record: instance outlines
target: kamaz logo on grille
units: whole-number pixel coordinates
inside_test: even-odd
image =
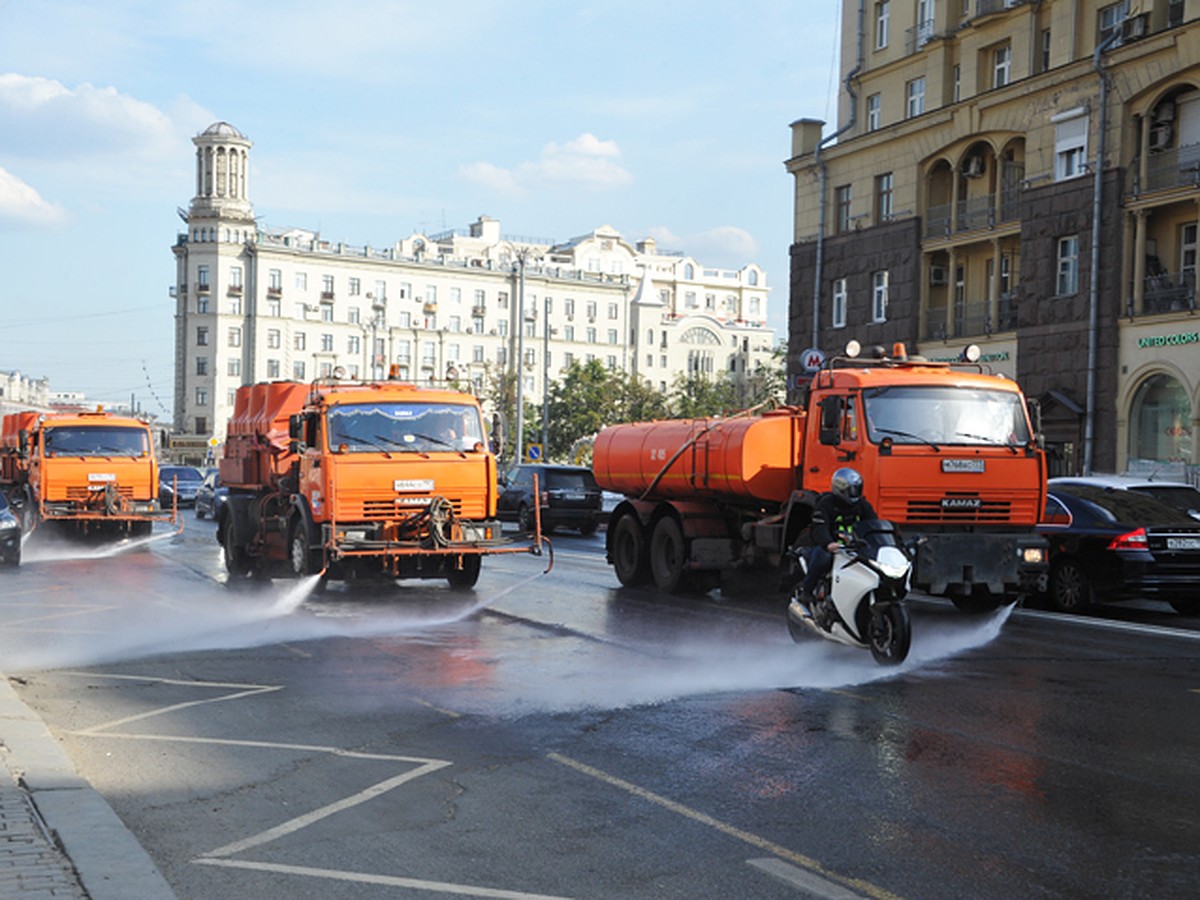
[[[946,497],[941,500],[941,506],[943,510],[979,510],[982,506],[982,499],[975,497]]]

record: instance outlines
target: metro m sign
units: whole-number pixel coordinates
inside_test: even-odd
[[[825,360],[825,355],[820,349],[814,348],[808,348],[801,352],[800,363],[803,371],[807,373],[814,373],[820,370],[824,364]]]

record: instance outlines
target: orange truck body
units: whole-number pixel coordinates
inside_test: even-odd
[[[897,523],[915,553],[913,585],[930,593],[950,596],[965,608],[989,604],[1035,588],[1045,572],[1045,543],[1035,530],[1046,500],[1046,463],[1018,385],[974,367],[899,358],[835,359],[814,375],[802,404],[751,416],[625,424],[603,429],[593,444],[593,470],[600,487],[626,495],[609,519],[607,553],[623,584],[653,581],[673,590],[684,576],[764,562],[779,566],[786,548],[803,541],[817,495],[828,489],[833,472],[851,466],[863,476],[865,493],[879,517]]]
[[[0,431],[0,482],[27,520],[72,523],[82,531],[109,530],[126,534],[147,534],[155,521],[167,521],[173,516],[159,507],[159,469],[151,430],[146,422],[99,411],[67,414],[14,413],[5,416]]]
[[[488,449],[480,408],[475,397],[455,391],[427,389],[396,381],[354,382],[321,381],[310,385],[296,382],[261,383],[239,387],[220,465],[220,478],[230,494],[217,522],[219,539],[230,576],[323,574],[336,578],[446,578],[457,587],[474,585],[482,555],[538,551],[541,545],[515,546],[503,538],[496,514],[497,490],[496,459]]]

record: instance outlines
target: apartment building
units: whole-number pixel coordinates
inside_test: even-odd
[[[222,441],[237,386],[262,380],[328,378],[339,368],[351,379],[385,377],[394,365],[404,381],[472,390],[483,397],[495,377],[520,372],[525,401],[539,405],[546,386],[574,361],[598,360],[610,369],[632,372],[665,392],[678,372],[747,378],[769,362],[775,339],[767,323],[768,287],[764,270],[752,262],[737,270],[708,268],[695,258],[659,249],[651,238],[633,244],[607,225],[567,241],[504,235],[497,220],[484,215],[464,229],[435,234],[414,233],[381,248],[328,241],[313,229],[266,229],[256,221],[250,198],[250,140],[232,125],[218,121],[196,137],[195,192],[175,244],[175,428],[180,446]]]
[[[1195,272],[1200,201],[1200,0],[880,0],[844,0],[841,52],[845,77],[836,130],[810,118],[794,122],[788,171],[794,176],[795,207],[790,279],[790,368],[799,371],[801,347],[836,352],[852,336],[864,344],[902,342],[928,358],[953,358],[966,343],[979,343],[988,366],[1018,380],[1027,394],[1040,402],[1053,472],[1165,469],[1194,476],[1199,457],[1193,436],[1200,402],[1200,333],[1196,316]]]

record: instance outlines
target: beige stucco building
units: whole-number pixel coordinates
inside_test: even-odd
[[[954,356],[966,342],[979,343],[992,368],[1019,380],[1028,395],[1040,400],[1055,473],[1156,468],[1191,474],[1200,458],[1193,436],[1200,408],[1200,337],[1196,317],[1195,274],[1200,196],[1200,0],[889,0],[843,0],[842,53],[845,83],[836,130],[808,118],[795,122],[788,170],[794,177],[795,201],[789,333],[795,369],[803,347],[835,352],[851,336],[865,343],[903,342],[928,357]]]
[[[490,378],[521,368],[524,401],[539,405],[545,385],[573,362],[595,359],[611,369],[631,371],[665,392],[677,373],[729,373],[736,381],[769,363],[775,339],[767,323],[768,288],[765,272],[753,262],[737,270],[714,269],[691,257],[659,250],[651,238],[633,244],[607,225],[565,242],[504,235],[497,220],[483,215],[466,229],[436,234],[412,234],[385,247],[349,246],[306,229],[268,230],[257,224],[250,200],[250,140],[230,124],[219,121],[196,137],[195,195],[185,215],[187,230],[175,242],[176,380],[174,425],[183,445],[222,440],[237,386],[261,380],[326,378],[339,366],[351,378],[383,377],[396,365],[401,378],[423,384],[454,385],[483,394]]]

